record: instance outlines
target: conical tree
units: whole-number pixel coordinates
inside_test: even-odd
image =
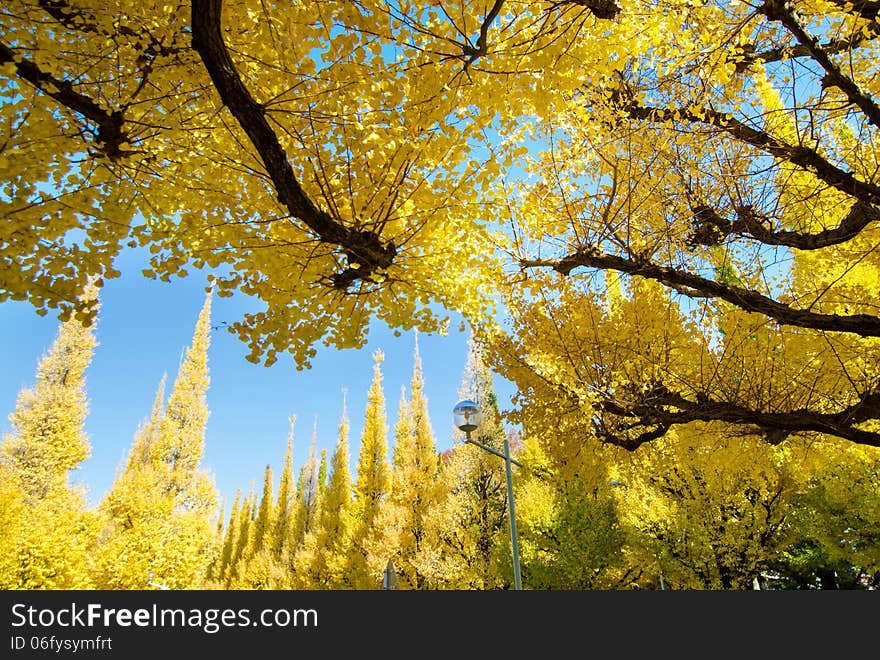
[[[252,484],[250,491],[244,500],[239,510],[236,523],[230,522],[231,527],[234,523],[237,530],[233,546],[231,559],[226,574],[226,588],[233,589],[239,587],[243,569],[249,559],[248,552],[251,529],[255,517],[256,501],[256,495]]]
[[[297,575],[300,588],[323,589],[334,589],[351,588],[345,568],[350,544],[352,507],[352,481],[350,473],[348,443],[349,421],[344,403],[337,444],[330,463],[329,477],[319,511],[317,526],[306,538],[303,547],[296,557]]]
[[[323,504],[327,492],[328,482],[327,478],[328,472],[327,449],[322,449],[320,453],[320,457],[318,469],[317,496],[317,500],[318,506],[316,510],[316,515],[315,520],[318,520],[317,515],[320,511],[320,508]]]
[[[0,461],[0,588],[5,590],[25,588],[32,582],[23,570],[28,564],[22,561],[26,555],[28,545],[26,537],[22,533],[27,527],[27,510],[24,493],[20,487],[16,476],[7,461]]]
[[[57,493],[68,491],[68,474],[90,455],[90,447],[84,428],[88,407],[85,385],[85,372],[91,361],[97,344],[93,325],[86,327],[77,320],[70,320],[62,324],[50,349],[39,362],[35,387],[23,389],[19,394],[15,410],[9,417],[14,431],[4,438],[2,445],[2,460],[10,465],[28,499],[29,504]],[[83,296],[91,298],[97,297],[97,291],[91,287]]]
[[[320,504],[320,468],[316,454],[317,432],[317,421],[316,419],[310,444],[307,460],[300,470],[293,507],[290,527],[286,542],[286,549],[290,557],[293,557],[303,542],[306,536],[315,526]]]
[[[90,448],[84,428],[88,408],[85,386],[85,372],[91,361],[96,344],[93,324],[87,327],[76,318],[62,324],[50,349],[39,361],[35,387],[20,391],[15,410],[10,416],[13,431],[0,442],[0,469],[4,484],[0,499],[0,534],[3,538],[4,560],[0,567],[0,589],[72,589],[89,587],[89,547],[95,535],[95,517],[86,511],[84,493],[69,483],[70,472],[89,456]],[[97,309],[97,288],[89,286],[82,297],[93,302],[93,308]]]
[[[398,467],[404,463],[408,456],[414,453],[414,447],[413,428],[409,414],[410,402],[406,395],[406,387],[402,385],[398,408],[398,412],[394,430],[394,444],[392,454],[392,470],[391,474],[392,494],[392,499],[396,499],[395,493],[399,493],[404,487],[403,475]]]
[[[385,402],[382,380],[381,363],[385,357],[380,350],[373,353],[374,365],[374,376],[369,390],[361,442],[355,488],[355,518],[349,563],[347,571],[354,589],[374,589],[380,585],[384,569],[390,556],[389,551],[391,544],[384,521],[380,515],[382,505],[390,493],[390,466],[388,460],[387,428]]]
[[[388,460],[387,429],[384,391],[382,385],[381,363],[384,359],[382,352],[377,350],[373,355],[374,363],[374,375],[369,391],[361,442],[355,490],[356,495],[357,519],[370,525],[375,518],[380,505],[390,489],[390,468]]]
[[[149,461],[151,448],[158,438],[161,422],[164,415],[165,393],[167,374],[163,374],[156,393],[150,417],[138,430],[126,462],[125,470],[135,469],[139,466]]]
[[[204,508],[214,508],[216,501],[212,482],[198,469],[204,452],[204,437],[209,413],[207,403],[207,391],[209,386],[208,357],[210,332],[211,293],[208,293],[198,318],[192,344],[186,351],[186,356],[180,367],[155,441],[150,445],[151,463],[160,471],[163,485],[179,499],[186,503],[189,509]]]
[[[239,532],[239,520],[241,504],[241,490],[237,489],[226,526],[223,532],[221,549],[212,565],[209,578],[216,585],[224,585],[228,574]]]
[[[218,579],[218,571],[222,562],[222,557],[225,545],[225,533],[226,527],[225,523],[226,501],[224,497],[221,501],[215,522],[214,541],[216,549],[212,559],[207,568],[205,579],[205,588],[209,588],[216,587]]]
[[[217,549],[212,529],[216,513],[217,499],[213,478],[200,468],[204,447],[204,437],[208,414],[206,395],[209,382],[207,359],[209,343],[211,296],[209,292],[198,318],[192,342],[180,367],[167,404],[159,420],[152,419],[134,443],[125,470],[117,479],[101,506],[105,521],[100,552],[99,582],[102,589],[144,588],[150,574],[169,587],[178,589],[197,588],[204,578]]]
[[[411,398],[406,409],[400,409],[395,435],[394,461],[391,500],[395,510],[395,523],[398,531],[397,552],[394,561],[398,574],[401,588],[421,589],[427,585],[426,577],[417,566],[417,557],[425,540],[425,519],[440,492],[438,481],[440,470],[439,458],[435,450],[435,442],[429,418],[427,397],[424,392],[424,381],[416,334],[413,373],[411,383]]]
[[[254,590],[279,588],[284,579],[284,571],[273,550],[275,543],[274,537],[275,525],[274,516],[275,505],[272,489],[273,484],[271,467],[266,465],[263,490],[253,523],[250,527],[249,540],[237,573],[237,579],[234,584],[235,588]]]
[[[274,525],[272,553],[276,558],[280,557],[291,524],[295,494],[295,486],[293,480],[293,445],[296,416],[294,414],[290,419],[290,429],[287,442],[287,446],[279,486],[279,490],[273,515]]]
[[[270,465],[266,465],[264,476],[264,485],[256,518],[251,537],[252,554],[259,553],[265,545],[272,545],[271,535],[273,530],[273,521],[272,517],[274,505],[273,496],[273,477]]]

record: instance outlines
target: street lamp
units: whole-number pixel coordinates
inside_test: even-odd
[[[512,483],[512,463],[522,467],[520,462],[511,458],[509,444],[506,434],[503,441],[504,453],[500,452],[477,441],[471,439],[471,432],[478,428],[482,420],[482,416],[479,408],[473,400],[461,400],[453,409],[454,422],[457,428],[464,432],[466,437],[465,442],[475,445],[488,452],[505,459],[507,491],[512,547],[514,578],[514,585],[516,590],[522,590],[519,558],[518,541]]]
[[[159,583],[154,581],[154,573],[151,569],[148,573],[148,579],[147,583],[149,587],[150,586],[160,590],[171,590],[165,583]]]

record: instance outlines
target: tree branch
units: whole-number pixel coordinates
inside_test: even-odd
[[[737,73],[743,73],[758,60],[769,63],[811,56],[810,50],[802,45],[783,46],[756,52],[754,44],[746,44],[741,47],[745,50],[736,65]],[[870,24],[857,33],[851,35],[844,39],[834,39],[818,45],[822,51],[830,55],[849,51],[880,35],[880,25],[873,19]]]
[[[865,19],[876,20],[880,11],[880,3],[876,0],[827,0],[832,4],[838,7],[839,10],[850,14],[859,16]]]
[[[597,405],[601,411],[625,418],[636,419],[632,423],[609,426],[606,421],[597,425],[597,432],[603,441],[631,450],[662,435],[672,426],[698,421],[709,422],[717,421],[740,425],[752,425],[762,430],[768,443],[777,444],[794,432],[819,432],[849,440],[858,444],[880,447],[880,433],[855,428],[853,424],[880,417],[880,393],[865,394],[854,404],[836,413],[822,413],[807,409],[779,412],[758,411],[733,403],[705,399],[692,401],[660,384],[655,385],[627,402],[609,399]],[[650,427],[634,436],[625,433],[640,427]]]
[[[121,146],[128,142],[128,136],[123,130],[124,116],[121,110],[109,111],[99,106],[93,99],[76,91],[69,81],[60,80],[43,71],[34,63],[17,54],[4,43],[0,43],[0,64],[11,63],[15,66],[17,75],[60,104],[89,120],[97,126],[96,140],[102,152],[113,161],[126,155]]]
[[[681,121],[704,124],[718,128],[740,141],[760,149],[773,156],[799,166],[813,173],[819,180],[844,193],[869,204],[880,205],[880,186],[857,179],[852,173],[844,171],[824,158],[815,150],[808,147],[790,145],[765,132],[751,127],[728,114],[709,109],[675,108],[661,108],[641,105],[633,100],[626,98],[622,93],[617,95],[619,107],[632,118],[658,122]]]
[[[616,4],[615,0],[558,0],[550,9],[555,9],[562,5],[572,4],[587,8],[597,19],[612,19],[618,16],[622,9]]]
[[[722,299],[746,311],[762,314],[773,319],[779,324],[835,332],[849,332],[865,337],[880,337],[880,317],[866,314],[849,315],[825,314],[794,308],[752,290],[704,278],[694,274],[656,264],[646,259],[632,259],[602,252],[596,249],[581,249],[571,254],[555,260],[522,259],[519,264],[524,268],[549,267],[566,276],[575,268],[581,266],[606,270],[615,270],[661,282],[686,294],[689,289],[704,295]]]
[[[858,444],[880,447],[880,432],[858,429],[857,425],[869,420],[880,418],[880,391],[875,389],[861,394],[856,402],[837,411],[825,413],[809,409],[800,409],[783,411],[759,410],[728,401],[713,401],[707,394],[698,392],[692,401],[680,393],[671,391],[662,382],[654,382],[645,387],[640,383],[624,387],[618,393],[600,392],[592,406],[592,429],[600,441],[631,451],[662,437],[674,426],[697,422],[722,422],[737,426],[750,426],[760,430],[765,441],[771,444],[778,444],[795,432],[818,432],[845,439]],[[591,416],[584,412],[580,397],[564,383],[544,381],[559,396],[584,415]],[[509,354],[521,365],[540,377],[535,370],[513,352]],[[558,400],[552,404],[558,410],[567,407]]]
[[[38,4],[45,12],[59,23],[68,29],[74,31],[102,34],[107,36],[120,35],[131,39],[133,44],[138,44],[145,54],[151,57],[162,56],[169,56],[178,53],[180,48],[167,46],[159,41],[147,29],[137,30],[127,25],[119,24],[114,26],[113,32],[99,28],[93,16],[86,13],[83,9],[73,8],[67,0],[39,0]],[[182,31],[179,36],[183,37]]]
[[[838,87],[847,97],[854,104],[862,111],[871,124],[880,127],[880,108],[868,95],[861,91],[854,81],[845,75],[822,48],[814,36],[808,33],[806,29],[794,13],[789,0],[766,0],[763,4],[758,7],[758,11],[764,14],[769,20],[781,22],[807,51],[810,55],[826,72],[825,84]]]
[[[200,56],[224,104],[228,108],[257,150],[281,202],[292,216],[302,221],[324,242],[337,245],[344,249],[351,266],[333,276],[333,287],[346,291],[355,281],[368,279],[375,270],[388,268],[396,255],[396,248],[393,242],[383,243],[375,232],[355,230],[337,222],[326,212],[317,207],[303,190],[277,137],[266,119],[264,106],[256,101],[245,86],[224,43],[221,28],[222,0],[192,0],[192,16],[193,46]]]
[[[695,228],[692,243],[710,246],[719,243],[728,235],[735,234],[755,239],[767,245],[785,246],[803,250],[815,250],[843,243],[855,237],[870,223],[880,220],[880,209],[858,199],[837,227],[812,234],[785,230],[779,231],[768,228],[768,219],[747,206],[736,208],[737,218],[732,221],[721,216],[717,210],[706,204],[700,204],[692,207],[695,217]]]
[[[463,53],[468,59],[467,65],[473,64],[478,58],[488,53],[488,32],[493,22],[500,12],[505,0],[495,0],[494,4],[484,19],[480,27],[478,39],[475,46],[472,46],[468,43],[462,46]]]

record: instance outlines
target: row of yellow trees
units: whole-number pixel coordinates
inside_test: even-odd
[[[262,492],[238,493],[227,515],[221,508],[212,477],[201,467],[207,417],[210,294],[198,316],[194,337],[166,401],[163,380],[149,419],[142,425],[112,487],[96,508],[87,508],[83,494],[69,484],[68,473],[90,454],[83,428],[87,412],[84,375],[96,346],[94,331],[75,320],[64,322],[50,351],[40,360],[35,387],[22,391],[11,419],[13,429],[0,445],[0,587],[7,589],[144,589],[154,580],[174,589],[377,589],[390,559],[404,589],[494,589],[512,586],[511,552],[502,461],[463,443],[440,455],[435,447],[417,348],[409,394],[403,390],[390,448],[380,352],[376,353],[355,472],[351,473],[349,422],[344,410],[334,452],[318,451],[314,434],[307,462],[296,473],[293,466],[294,416],[276,493],[272,467],[267,465]],[[713,422],[685,425],[633,453],[583,438],[560,407],[516,447],[523,466],[515,480],[524,586],[539,589],[706,588],[710,589],[876,587],[880,571],[880,456],[875,449],[825,438],[792,438],[776,446]],[[492,376],[474,345],[467,360],[461,391],[488,413],[476,440],[499,447],[505,432],[492,389]],[[554,399],[548,383],[536,378],[521,391],[521,416],[546,414]]]
[[[213,554],[213,520],[216,516],[217,497],[213,479],[200,468],[208,410],[207,406],[210,297],[199,315],[192,345],[187,352],[166,402],[162,381],[150,419],[140,430],[111,490],[94,510],[87,507],[82,490],[69,484],[68,476],[91,452],[84,430],[87,408],[84,376],[96,345],[94,330],[73,319],[63,323],[51,348],[39,363],[35,387],[21,391],[15,411],[10,417],[14,429],[0,444],[0,470],[2,474],[2,563],[0,585],[8,589],[146,588],[149,571],[167,575],[174,587],[194,587],[201,583],[204,567]],[[84,295],[97,297],[93,288]]]
[[[2,555],[0,586],[9,589],[140,589],[159,582],[170,588],[379,588],[386,563],[393,558],[402,586],[412,588],[440,587],[484,588],[504,586],[493,559],[506,518],[498,471],[461,447],[441,457],[435,449],[417,348],[409,398],[403,390],[390,462],[380,352],[376,353],[356,476],[349,469],[349,422],[344,412],[336,445],[328,466],[326,449],[317,459],[314,437],[309,457],[295,484],[292,461],[293,422],[277,496],[273,498],[272,470],[268,465],[262,495],[238,493],[227,521],[221,509],[213,479],[201,466],[207,418],[208,360],[211,295],[198,316],[194,337],[167,400],[163,378],[150,416],[139,430],[113,486],[94,511],[87,508],[83,492],[69,483],[68,474],[90,455],[84,428],[87,411],[85,375],[96,345],[94,330],[73,319],[63,324],[50,351],[39,362],[36,386],[22,391],[11,419],[13,430],[0,444]],[[468,368],[470,387],[491,388],[490,374],[473,351]],[[497,443],[502,429],[496,407],[485,428],[485,440]],[[457,553],[440,552],[439,540],[457,546]]]
[[[420,359],[417,348],[409,400],[402,391],[391,462],[388,457],[385,399],[382,387],[381,352],[374,354],[374,367],[355,474],[349,470],[349,422],[344,411],[337,442],[328,464],[326,450],[316,456],[314,435],[309,456],[295,484],[292,460],[293,424],[276,497],[273,492],[273,473],[267,465],[262,493],[236,497],[225,529],[221,529],[221,550],[208,571],[209,584],[221,588],[272,589],[379,589],[385,568],[391,559],[402,588],[498,588],[506,585],[497,558],[506,526],[501,474],[469,447],[460,446],[442,455],[437,453],[429,418]],[[482,435],[498,444],[502,431],[497,415],[491,417]],[[487,372],[472,352],[469,371],[485,386]]]

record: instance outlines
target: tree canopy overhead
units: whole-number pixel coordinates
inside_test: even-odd
[[[216,275],[218,296],[240,291],[263,300],[266,309],[242,319],[233,328],[268,365],[287,350],[306,367],[319,340],[340,347],[362,345],[371,317],[397,328],[441,329],[443,307],[460,311],[481,330],[496,365],[521,388],[523,422],[568,428],[632,449],[694,420],[744,425],[776,443],[793,433],[823,433],[876,447],[880,439],[878,166],[877,1],[562,0],[554,2],[334,2],[9,0],[0,11],[0,44],[1,296],[90,316],[76,295],[89,277],[116,277],[115,259],[128,246],[147,246],[153,256],[148,275],[167,279],[206,266]],[[498,326],[488,320],[499,303],[508,320]]]

